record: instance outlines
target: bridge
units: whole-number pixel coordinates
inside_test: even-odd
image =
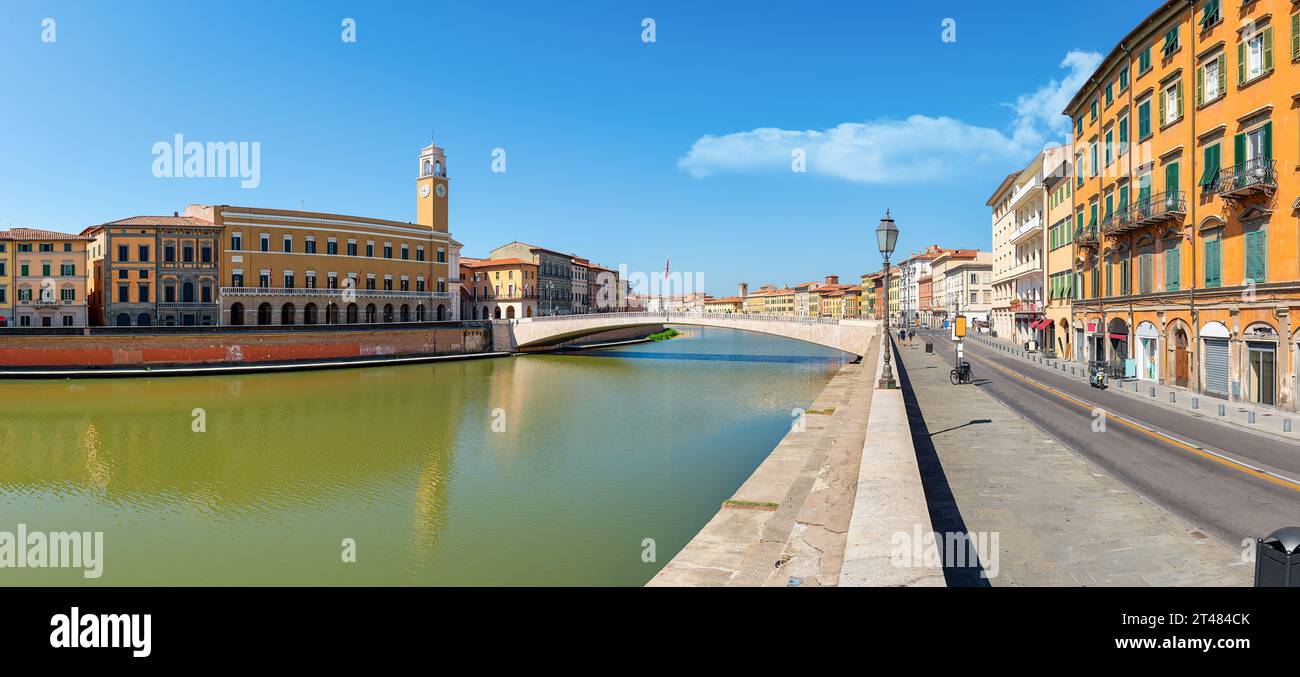
[[[493,321],[493,350],[514,352],[546,349],[577,338],[623,328],[669,324],[726,328],[780,336],[833,348],[859,356],[864,355],[871,339],[880,331],[881,321],[866,319],[807,318],[751,314],[680,312],[621,312],[539,317]]]

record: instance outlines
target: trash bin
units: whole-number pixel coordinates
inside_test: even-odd
[[[1300,527],[1287,527],[1275,531],[1267,537],[1257,541],[1255,587],[1300,587]]]
[[[925,352],[929,354],[929,353],[933,353],[933,343],[931,342],[926,342],[925,347]]]

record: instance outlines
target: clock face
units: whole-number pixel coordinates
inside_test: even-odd
[[[447,192],[446,186],[442,184],[438,184],[436,187],[436,193],[439,198],[445,197]]]
[[[421,197],[428,197],[430,189],[428,184],[423,184],[420,189],[420,193]]]

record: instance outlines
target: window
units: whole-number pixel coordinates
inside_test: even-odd
[[[1108,82],[1105,89],[1105,95],[1106,107],[1110,107],[1114,101],[1114,82]]]
[[[291,235],[284,235],[282,241],[283,242],[282,249],[283,253],[292,253],[292,244],[293,240]]]
[[[286,289],[293,289],[295,285],[295,278],[293,273],[289,272],[285,272],[283,275],[283,287]]]
[[[1083,133],[1084,118],[1081,115],[1076,121],[1076,140],[1081,137],[1082,137]]]
[[[212,262],[212,247],[205,245],[200,249],[200,261],[206,264]]]
[[[1094,141],[1090,146],[1090,161],[1089,178],[1095,177],[1098,173],[1099,168],[1098,159],[1098,144]]]
[[[149,285],[145,284],[138,284],[138,303],[148,303],[150,298],[149,293]]]
[[[1170,162],[1165,166],[1166,180],[1165,188],[1167,193],[1171,195],[1178,192],[1180,187],[1180,175],[1178,162]]]
[[[425,252],[424,247],[420,246],[422,247],[417,247],[416,252],[416,260],[421,262],[425,261]]]
[[[309,254],[313,254],[317,253],[315,238],[309,237],[305,242],[305,252]]]
[[[1139,141],[1145,140],[1152,135],[1151,113],[1151,105],[1150,98],[1141,102],[1138,106],[1138,135]]]
[[[164,246],[164,256],[163,261],[169,263],[175,262],[175,246],[172,244],[168,244]]]
[[[387,259],[392,259],[393,255],[393,249],[391,243],[385,243],[383,248],[384,258]]]
[[[238,233],[231,234],[231,243],[230,247],[232,251],[233,250],[238,251],[242,249],[242,235]]]
[[[1244,280],[1259,283],[1266,281],[1266,235],[1264,227],[1260,227],[1255,230],[1244,233],[1245,263]]]
[[[1181,80],[1177,80],[1165,86],[1160,95],[1161,117],[1161,126],[1166,126],[1178,121],[1183,116],[1183,104]]]
[[[60,265],[60,275],[66,277],[71,277],[75,276],[75,264],[65,263]]]
[[[1121,94],[1128,89],[1129,81],[1129,66],[1126,64],[1121,70],[1118,77],[1118,89]]]
[[[48,263],[41,263],[41,273],[42,277],[50,277],[51,265]]]
[[[1206,146],[1203,151],[1204,156],[1203,163],[1205,170],[1198,184],[1206,191],[1213,190],[1217,184],[1219,173],[1221,169],[1221,145],[1217,143],[1211,146]]]
[[[1226,57],[1223,53],[1208,61],[1198,70],[1197,91],[1197,105],[1202,105],[1216,100],[1226,92],[1223,86],[1223,73],[1225,69]]]
[[[1162,47],[1162,53],[1165,57],[1169,57],[1179,49],[1179,32],[1177,26],[1166,33],[1164,43]]]
[[[1267,73],[1273,69],[1273,55],[1272,51],[1273,37],[1273,30],[1271,26],[1255,33],[1238,44],[1239,82],[1244,85]]]
[[[129,261],[129,246],[125,245],[118,245],[118,252],[117,261],[124,262]]]
[[[1151,47],[1149,46],[1139,54],[1139,75],[1142,75],[1150,71],[1152,67],[1151,51]]]
[[[1180,283],[1180,261],[1178,241],[1174,239],[1168,243],[1165,252],[1165,278],[1167,291],[1178,291]]]
[[[1091,103],[1090,108],[1090,122],[1096,122],[1098,115],[1098,102],[1095,98]]]
[[[232,273],[231,280],[231,287],[244,287],[244,281],[242,272],[238,273]]]
[[[194,250],[192,245],[187,244],[182,249],[182,263],[192,263],[194,260]]]
[[[400,258],[403,260],[409,260],[409,246],[406,244],[402,244],[400,250]]]
[[[1114,130],[1112,129],[1106,132],[1105,149],[1105,164],[1107,168],[1114,163]]]
[[[1221,241],[1218,235],[1205,239],[1204,248],[1205,287],[1219,287],[1221,283]]]
[[[374,243],[369,241],[366,244],[366,256],[372,258],[374,257]]]
[[[358,248],[356,240],[349,240],[347,244],[347,256],[357,256]]]
[[[1083,163],[1083,155],[1081,154],[1077,156],[1075,164],[1075,174],[1077,178],[1077,183],[1078,187],[1083,187],[1085,179]]]
[[[1129,118],[1127,113],[1120,116],[1118,123],[1118,154],[1121,155],[1128,153],[1129,137]]]
[[[1208,0],[1204,6],[1202,18],[1200,22],[1201,29],[1206,29],[1215,24],[1220,20],[1220,15],[1219,0]]]
[[[263,252],[269,252],[269,234],[260,234],[260,250]]]
[[[1292,42],[1291,49],[1292,59],[1296,60],[1300,59],[1300,9],[1291,15],[1291,30]]]
[[[1271,121],[1257,128],[1243,134],[1239,134],[1235,137],[1234,158],[1239,172],[1246,169],[1248,165],[1257,160],[1268,160],[1272,158],[1272,144]]]
[[[333,239],[329,239],[327,242],[327,255],[337,255],[338,253],[337,241]]]

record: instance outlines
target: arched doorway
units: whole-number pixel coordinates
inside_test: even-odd
[[[436,317],[438,321],[443,321],[448,319],[447,314],[446,308],[443,304],[439,304],[436,309]]]
[[[1170,355],[1167,378],[1174,386],[1186,388],[1190,385],[1190,336],[1187,325],[1178,319],[1170,324],[1170,330],[1167,337]]]
[[[394,320],[394,308],[392,304],[385,304],[383,311],[383,319],[384,323],[392,323]]]
[[[337,324],[339,320],[338,306],[333,303],[329,303],[326,308],[325,315],[325,324]]]
[[[230,308],[230,323],[233,325],[244,325],[244,307],[241,303],[235,302]]]
[[[425,308],[422,304],[418,304],[416,308],[416,320],[422,323],[425,319]]]
[[[375,304],[368,304],[365,311],[366,319],[366,323],[375,323],[377,320],[377,310]]]
[[[1159,331],[1153,323],[1144,320],[1137,327],[1135,333],[1137,341],[1136,360],[1137,376],[1140,380],[1157,381],[1159,373]]]
[[[317,324],[317,306],[313,303],[309,303],[304,308],[304,318],[303,320],[304,324],[312,325]]]
[[[116,326],[131,326],[131,320],[128,314],[122,313],[117,316],[116,321]]]
[[[291,303],[284,303],[281,309],[280,322],[281,325],[291,325],[295,324],[296,314],[295,306]]]
[[[531,306],[529,306],[525,308],[525,316],[529,318],[533,317],[533,311]]]
[[[488,320],[490,316],[490,312],[487,306],[484,306],[482,309],[481,319]]]
[[[346,324],[357,324],[359,321],[359,310],[357,304],[351,302],[346,309]]]
[[[401,322],[410,322],[410,308],[408,304],[403,304],[400,308],[400,313],[399,317]]]
[[[1111,318],[1107,325],[1107,338],[1110,349],[1110,363],[1115,366],[1122,367],[1129,356],[1129,329],[1127,323],[1121,318]]]
[[[272,306],[268,303],[263,303],[259,305],[258,312],[258,325],[270,325],[272,322]]]
[[[1208,322],[1201,327],[1200,334],[1203,348],[1202,361],[1204,366],[1203,391],[1226,398],[1230,392],[1230,350],[1229,341],[1230,333],[1226,326],[1219,322]]]
[[[1278,363],[1279,334],[1276,329],[1266,322],[1254,322],[1242,334],[1245,363],[1244,368],[1244,398],[1247,402],[1272,406],[1277,405]]]
[[[506,315],[507,319],[514,319],[516,315],[515,308],[514,306],[507,307],[507,311]]]
[[[195,303],[195,288],[192,282],[186,281],[182,287],[182,303]]]
[[[143,313],[138,316],[137,321],[137,326],[151,326],[152,322],[152,319],[150,315]]]
[[[494,319],[502,319],[501,308],[498,306],[493,309],[493,315]]]

